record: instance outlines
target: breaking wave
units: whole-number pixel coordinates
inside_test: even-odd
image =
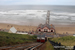
[[[31,23],[36,23],[37,21],[38,24],[41,23],[45,23],[47,12],[47,10],[11,10],[9,11],[0,11],[0,24],[2,22],[7,23],[11,23],[15,24],[26,23],[24,22],[28,23],[33,22]],[[53,22],[51,21],[55,22],[54,21],[59,23],[63,23],[66,22],[67,24],[73,22],[75,22],[75,13],[65,12],[53,12],[55,11],[52,12],[51,10],[50,15],[50,21]],[[13,21],[14,21],[14,22],[13,23]],[[40,21],[41,21],[42,22],[40,22]]]

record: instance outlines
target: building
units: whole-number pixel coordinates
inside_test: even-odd
[[[72,35],[75,37],[75,34]]]
[[[18,31],[15,33],[20,34],[28,34],[28,32],[24,31]]]
[[[10,27],[9,33],[16,33],[18,31],[14,28],[16,27],[12,27],[11,29]]]
[[[46,23],[45,24],[41,24],[37,27],[37,31],[40,32],[44,32],[55,33],[55,30],[54,25],[50,24],[52,25],[48,24],[51,22],[49,22],[50,20],[49,16],[50,18],[50,11],[47,12]]]
[[[37,31],[44,32],[55,32],[55,29],[53,25],[43,24],[45,25],[41,24],[40,24],[37,29]]]
[[[6,32],[10,31],[7,29],[0,29],[0,31]]]

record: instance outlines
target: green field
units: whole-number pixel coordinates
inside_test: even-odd
[[[31,42],[35,42],[36,41],[36,36],[25,35],[19,34],[10,33],[4,32],[0,32],[0,46],[5,46],[18,44],[26,43]],[[34,38],[35,40],[33,40]]]
[[[47,41],[46,44],[46,46],[45,50],[54,50],[53,46],[51,45],[49,41]]]
[[[73,36],[65,36],[65,37],[53,38],[51,40],[59,43],[59,41],[62,45],[69,46],[74,46],[75,44],[75,37]]]

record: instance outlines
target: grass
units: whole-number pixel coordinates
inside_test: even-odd
[[[65,37],[53,38],[51,40],[59,43],[59,41],[62,45],[69,46],[74,46],[75,44],[75,37],[73,36],[65,36]]]
[[[46,46],[45,50],[54,50],[53,46],[51,45],[49,41],[47,41],[46,44]]]
[[[10,33],[4,32],[0,32],[0,46],[4,46],[13,45],[25,43],[30,42],[34,42],[37,41],[33,39],[36,39],[36,36],[25,35],[19,34]]]

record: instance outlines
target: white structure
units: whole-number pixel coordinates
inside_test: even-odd
[[[16,33],[19,34],[29,34],[27,33]]]
[[[50,11],[48,11],[47,14],[46,20],[46,24],[48,24],[49,26],[49,22],[50,18],[49,20],[50,16]]]
[[[17,31],[17,34],[29,34],[27,32],[23,31]]]
[[[12,27],[11,29],[10,27],[9,33],[16,33],[18,31],[14,28],[16,27]]]
[[[72,35],[75,36],[75,34]]]
[[[17,34],[29,34],[27,33],[17,32]]]

